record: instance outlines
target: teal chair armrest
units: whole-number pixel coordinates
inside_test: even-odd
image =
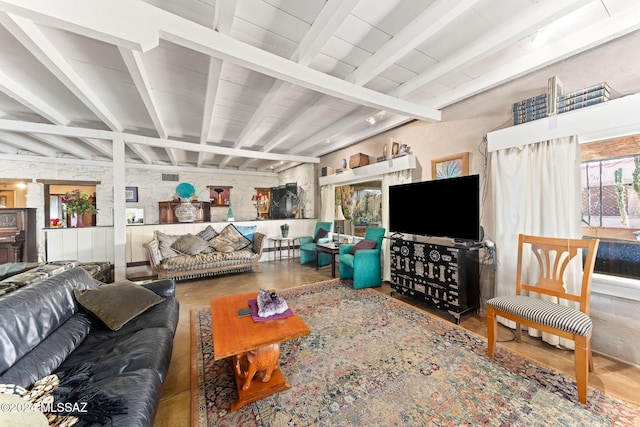
[[[339,248],[339,254],[341,255],[349,252],[355,245],[353,244],[341,244]]]
[[[328,243],[332,240],[330,238],[326,237],[324,238],[319,238],[317,242],[317,243],[324,244]]]
[[[354,257],[354,265],[358,265],[361,263],[366,263],[369,265],[373,265],[376,263],[380,264],[380,249],[362,249],[355,252]]]
[[[302,244],[309,243],[313,242],[313,237],[309,236],[301,236],[303,237],[299,237],[299,244]]]

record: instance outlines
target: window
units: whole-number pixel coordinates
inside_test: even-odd
[[[374,181],[365,183],[341,186],[336,188],[336,205],[341,207],[344,218],[347,220],[348,224],[345,224],[345,232],[362,237],[368,225],[380,225],[382,220],[381,215],[381,207],[382,197],[381,182]]]
[[[640,153],[628,153],[629,147],[633,148],[637,144],[628,144],[628,138],[605,141],[586,145],[581,147],[582,162],[581,167],[583,236],[588,237],[597,237],[601,240],[597,258],[595,272],[640,279]],[[610,153],[625,154],[624,156],[612,158]],[[622,143],[625,149],[620,149]]]
[[[582,182],[582,212],[583,222],[591,226],[600,227],[640,228],[640,156],[585,162],[581,164]]]

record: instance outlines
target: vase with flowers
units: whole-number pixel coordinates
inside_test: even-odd
[[[64,205],[64,209],[67,215],[67,225],[71,227],[82,227],[85,223],[85,215],[95,215],[98,211],[94,206],[94,197],[78,189],[69,192],[67,192],[65,196],[62,197],[62,202]]]

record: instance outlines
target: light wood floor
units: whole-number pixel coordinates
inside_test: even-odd
[[[190,425],[190,309],[207,307],[211,298],[238,293],[257,291],[261,288],[279,290],[332,278],[330,266],[323,267],[317,270],[310,264],[300,266],[298,258],[291,261],[264,262],[260,263],[261,272],[235,274],[204,280],[195,280],[178,282],[176,291],[180,304],[180,319],[174,342],[174,348],[169,373],[162,390],[161,399],[154,425],[156,427],[178,427]],[[640,404],[640,367],[634,366],[594,353],[595,372],[589,374],[589,384],[621,399]],[[502,344],[543,364],[564,372],[574,378],[573,352],[557,349],[539,340],[523,336],[523,341],[519,344],[512,341],[513,335],[507,328],[501,328],[498,339]],[[461,326],[486,338],[486,322],[484,316],[476,314],[470,314],[463,317]],[[451,316],[439,312],[417,302],[402,298],[402,300],[417,306],[431,313],[450,320]],[[388,284],[383,284],[379,291],[389,294],[390,288]]]

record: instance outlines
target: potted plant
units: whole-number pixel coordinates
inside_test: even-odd
[[[67,217],[67,225],[73,227],[74,223],[71,218],[75,216],[76,218],[76,226],[81,227],[85,225],[85,214],[94,215],[99,211],[94,206],[94,197],[78,189],[66,193],[62,200]]]

